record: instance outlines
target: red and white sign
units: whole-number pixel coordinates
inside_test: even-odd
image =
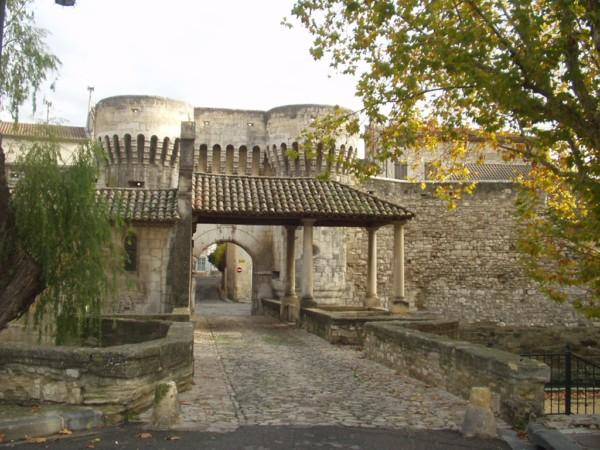
[[[242,267],[238,266],[236,269],[237,274],[238,273],[241,273],[242,271]]]

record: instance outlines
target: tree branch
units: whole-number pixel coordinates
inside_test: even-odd
[[[580,101],[585,110],[585,114],[593,123],[595,114],[597,110],[597,102],[590,94],[584,81],[582,71],[581,73],[579,44],[575,30],[576,19],[568,6],[563,4],[562,12],[560,15],[560,25],[561,33],[565,40],[564,50],[567,72],[571,81],[571,86],[576,96]]]

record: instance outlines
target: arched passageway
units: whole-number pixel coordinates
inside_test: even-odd
[[[198,256],[194,258],[192,292],[192,296],[196,312],[201,314],[215,302],[222,301],[241,304],[251,304],[252,296],[252,287],[253,265],[252,256],[235,242],[216,242],[199,252]],[[251,308],[244,308],[239,310],[249,312]]]
[[[230,300],[241,303],[252,303],[254,309],[258,304],[258,299],[270,296],[271,292],[272,242],[271,227],[210,224],[198,224],[193,237],[193,256],[195,261],[201,261],[216,249],[218,245],[222,245],[221,250],[226,261],[223,272],[212,270],[212,274],[194,272],[194,296],[196,308],[200,308],[203,300],[202,296],[217,299],[226,297]]]

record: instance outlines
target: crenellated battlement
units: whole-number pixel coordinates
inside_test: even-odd
[[[305,177],[318,176],[325,173],[336,174],[344,174],[348,171],[345,162],[350,162],[356,157],[356,148],[342,145],[328,150],[319,145],[313,155],[307,155],[304,150],[296,141],[289,145],[285,143],[269,145],[243,145],[239,146],[201,143],[196,146],[194,168],[195,172],[236,175]],[[125,134],[97,138],[107,154],[105,184],[112,187],[129,187],[168,188],[177,187],[180,144],[179,138],[160,137],[153,135],[148,139],[143,133],[136,136]]]
[[[106,169],[100,184],[104,184],[108,187],[130,187],[163,188],[177,188],[179,159],[179,138],[160,137],[153,135],[148,138],[142,133],[134,137],[130,134],[120,136],[116,134],[112,136],[97,137],[106,152]]]
[[[167,167],[173,167],[178,164],[179,152],[179,138],[172,139],[168,137],[159,139],[156,135],[152,135],[149,139],[142,134],[138,134],[135,139],[129,134],[125,134],[121,137],[117,135],[103,137],[98,139],[106,152],[109,165],[132,164],[146,164],[159,165]]]
[[[317,176],[325,173],[334,174],[343,174],[347,173],[347,163],[353,161],[356,156],[356,151],[355,147],[342,145],[338,147],[332,147],[327,149],[320,145],[317,148],[314,155],[308,155],[305,151],[297,142],[293,142],[289,147],[285,142],[278,145],[271,145],[268,149],[268,158],[274,168],[275,172],[278,176],[301,177]]]
[[[350,162],[356,157],[356,151],[352,146],[348,147],[343,145],[338,148],[331,148],[327,153],[322,147],[318,147],[314,156],[308,157],[298,143],[294,142],[289,147],[285,143],[263,147],[256,145],[252,146],[242,145],[238,147],[231,145],[222,146],[218,144],[211,146],[200,144],[196,153],[195,170],[199,172],[258,176],[271,175],[297,177],[317,176],[326,172],[336,174],[346,173],[347,165],[343,162]]]
[[[216,144],[212,146],[205,144],[200,144],[195,154],[195,171],[199,172],[225,174],[250,175],[259,176],[273,174],[273,168],[265,153],[265,149],[258,145],[243,145],[236,147],[230,144],[223,146]]]

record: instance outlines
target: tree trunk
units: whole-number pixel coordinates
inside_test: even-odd
[[[38,294],[42,292],[44,287],[41,278],[41,270],[35,262],[22,248],[19,244],[15,228],[14,213],[10,207],[9,201],[10,195],[6,178],[5,163],[5,158],[0,135],[0,330],[4,329],[9,322],[19,317],[27,311],[33,303]]]

